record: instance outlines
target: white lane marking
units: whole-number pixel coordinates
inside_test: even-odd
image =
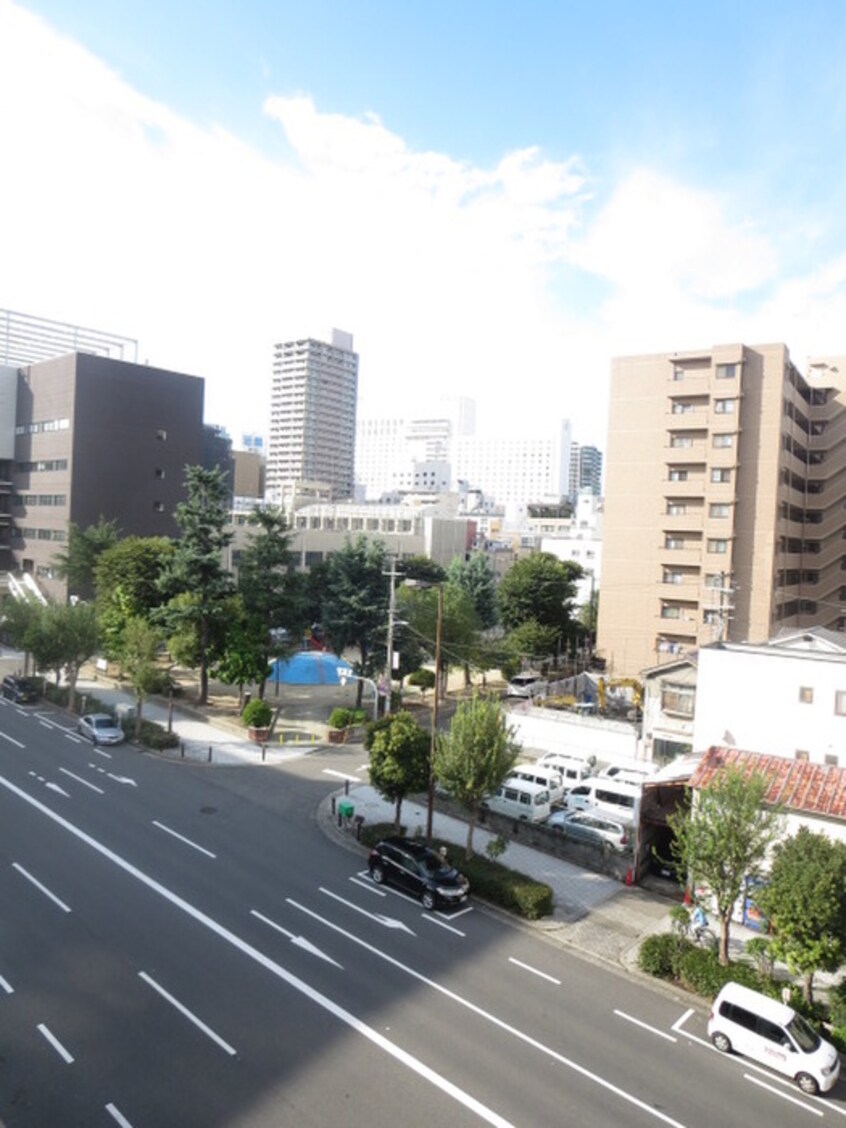
[[[326,769],[322,769],[323,774],[326,774],[335,778],[352,781],[352,782],[361,783],[361,781],[359,777],[330,769]]]
[[[24,750],[25,745],[21,742],[4,733],[0,732],[0,737],[19,748]]]
[[[324,887],[319,887],[320,892],[359,913],[391,929],[405,931],[412,935],[416,935],[411,929],[400,920],[377,913],[372,913],[361,907],[350,902],[329,890]]]
[[[37,1028],[67,1064],[71,1064],[75,1060],[69,1052],[44,1024],[39,1024]]]
[[[440,927],[462,937],[466,937],[466,933],[450,925],[444,920],[440,919],[439,915],[424,912],[420,914],[424,921]]]
[[[121,776],[108,772],[106,773],[109,778],[123,784],[128,784],[133,787],[137,787],[137,784],[135,780],[129,777]]]
[[[14,990],[7,980],[0,975],[0,987],[8,994],[13,994]]]
[[[196,850],[214,859],[217,858],[215,854],[166,826],[156,820],[152,820],[153,825]]]
[[[92,749],[93,754],[99,755],[103,758],[111,760],[113,758],[112,754],[95,745]]]
[[[1,775],[1,785],[154,892],[264,968],[434,1086],[496,1128],[515,1128],[510,1122],[419,1060],[390,1041],[377,1031],[243,940],[219,923],[69,821],[21,789]]]
[[[562,981],[529,965],[510,956],[508,962],[541,978],[556,985],[560,986]]]
[[[366,878],[352,877],[349,880],[353,883],[373,894],[383,898],[387,897],[387,892],[375,885],[369,877]]]
[[[671,1029],[679,1033],[687,1033],[681,1029],[681,1028],[690,1016],[694,1014],[694,1008],[690,1008],[685,1012],[683,1013],[677,1021],[673,1025]]]
[[[744,1073],[743,1078],[767,1090],[775,1095],[796,1105],[801,1108],[818,1116],[823,1116],[823,1110],[815,1108],[809,1105],[804,1101],[788,1093],[783,1092],[771,1085],[755,1077],[750,1074]]]
[[[658,1036],[674,1043],[678,1040],[671,1035],[619,1010],[615,1009],[613,1013],[619,1017]]]
[[[482,1008],[398,960],[308,908],[287,897],[287,902],[304,913],[400,970],[461,1006],[522,1042],[593,1082],[599,1086],[661,1121],[675,1128],[685,1128],[682,1124],[595,1073]]]
[[[113,1103],[110,1103],[105,1106],[109,1113],[121,1128],[132,1128],[131,1123],[124,1117]]]
[[[103,790],[87,781],[65,768],[61,767],[60,766],[59,771],[101,795],[106,794]]]
[[[46,781],[45,785],[46,788],[62,795],[67,798],[70,798],[70,794],[57,784],[50,781]]]
[[[229,1054],[235,1056],[237,1051],[216,1033],[195,1014],[166,990],[143,970],[138,973],[141,979],[149,985],[207,1036]]]
[[[15,862],[11,865],[36,887],[64,911],[70,913],[71,909],[40,882],[22,866],[19,863]]]
[[[261,913],[253,909],[250,914],[269,926],[287,937],[294,945],[299,947],[343,970],[343,966],[337,962],[302,936],[294,934]]]

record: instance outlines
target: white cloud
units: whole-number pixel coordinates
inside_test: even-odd
[[[540,432],[569,416],[579,441],[603,443],[610,358],[618,353],[696,347],[724,340],[779,340],[813,326],[827,341],[833,333],[822,310],[836,310],[842,326],[843,264],[813,278],[776,285],[776,241],[757,227],[730,219],[721,199],[645,170],[630,175],[601,202],[579,160],[551,161],[532,146],[504,154],[495,166],[483,169],[439,152],[415,152],[373,113],[357,117],[321,112],[307,94],[268,98],[263,111],[284,130],[293,158],[272,160],[218,128],[201,128],[138,92],[93,56],[8,0],[0,0],[0,204],[5,219],[1,305],[140,338],[142,359],[205,376],[208,421],[225,424],[233,435],[267,426],[273,341],[306,334],[326,336],[333,326],[351,331],[361,358],[361,391],[368,409],[399,411],[449,393],[476,397],[482,424]]]

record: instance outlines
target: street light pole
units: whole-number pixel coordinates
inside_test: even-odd
[[[438,711],[438,704],[440,685],[440,657],[443,617],[443,606],[444,600],[443,583],[438,583],[437,588],[437,621],[435,647],[435,680],[433,700],[429,764],[426,840],[428,845],[432,845],[434,804],[435,794],[435,757]]]
[[[396,580],[399,574],[396,569],[396,557],[391,557],[391,570],[387,574],[390,580],[387,637],[387,665],[386,682],[388,691],[385,712],[389,714],[392,710],[393,661],[393,652]]]

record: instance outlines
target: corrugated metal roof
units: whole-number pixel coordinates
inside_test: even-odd
[[[730,767],[736,767],[748,774],[758,773],[769,777],[770,785],[766,795],[767,804],[780,804],[793,811],[846,820],[846,769],[838,767],[719,747],[712,747],[705,753],[700,764],[690,779],[689,786],[695,789],[706,787],[720,772]]]

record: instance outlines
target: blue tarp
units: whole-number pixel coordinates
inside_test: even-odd
[[[345,659],[326,651],[306,650],[297,653],[286,659],[278,659],[271,663],[268,681],[274,684],[305,685],[341,685],[339,672],[354,673],[351,666]]]

